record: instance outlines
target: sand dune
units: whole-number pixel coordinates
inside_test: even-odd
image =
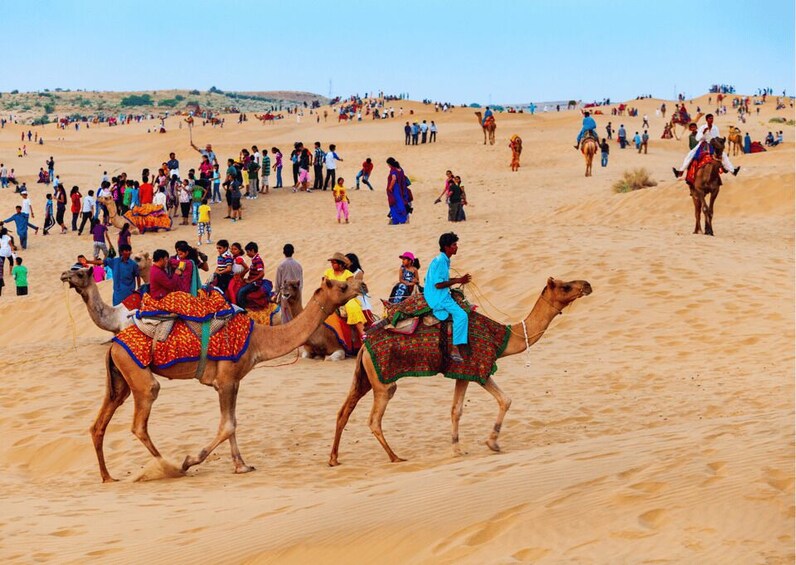
[[[317,283],[332,251],[357,252],[375,298],[389,294],[401,251],[412,250],[426,266],[435,253],[438,234],[453,228],[462,238],[454,269],[472,273],[477,286],[468,290],[487,314],[510,323],[527,314],[548,276],[589,280],[596,291],[558,317],[530,354],[503,359],[495,379],[513,400],[500,438],[504,453],[494,455],[483,445],[498,409],[490,396],[474,386],[469,391],[460,433],[466,455],[454,459],[450,449],[450,405],[454,384],[439,377],[402,380],[383,421],[387,438],[405,463],[391,464],[367,427],[371,396],[364,397],[343,435],[339,468],[326,466],[336,414],[350,384],[353,362],[329,363],[282,357],[254,370],[242,384],[238,408],[238,438],[243,455],[257,472],[234,476],[225,444],[186,477],[167,480],[131,432],[132,401],[128,401],[111,421],[105,441],[108,466],[120,483],[101,485],[88,432],[104,393],[106,334],[91,324],[81,300],[58,282],[58,274],[91,247],[74,236],[33,236],[24,258],[30,269],[31,297],[17,298],[6,290],[0,301],[0,353],[5,389],[0,399],[0,558],[11,563],[161,562],[280,563],[332,562],[447,563],[793,563],[794,538],[794,159],[793,126],[784,127],[786,144],[767,153],[734,157],[742,175],[727,179],[717,202],[714,238],[693,235],[693,208],[684,183],[672,181],[670,168],[681,161],[687,141],[659,140],[664,121],[653,114],[659,100],[631,102],[652,117],[649,155],[612,146],[609,166],[586,180],[581,156],[571,147],[580,122],[577,113],[498,116],[498,144],[486,148],[471,109],[442,114],[417,103],[403,103],[405,120],[343,124],[310,120],[193,129],[196,143],[212,142],[221,158],[253,144],[287,150],[293,141],[336,143],[349,187],[365,156],[378,164],[372,180],[377,191],[352,191],[351,225],[337,225],[330,193],[294,194],[282,190],[247,205],[243,222],[225,225],[216,212],[215,238],[259,242],[271,276],[285,241],[294,242],[309,288]],[[46,146],[30,147],[27,159],[15,158],[20,127],[0,129],[0,158],[29,180],[51,154],[66,186],[94,187],[102,174],[156,167],[172,149],[186,166],[197,162],[174,118],[166,135],[146,134],[147,124],[64,132],[45,127]],[[149,424],[154,442],[173,464],[198,451],[216,432],[218,410],[215,392],[196,383],[164,381]],[[386,226],[385,158],[395,156],[412,177],[417,210],[409,226]],[[466,224],[449,225],[443,205],[433,205],[448,167],[463,177],[470,202]],[[433,118],[441,127],[437,145],[404,147],[402,121]],[[625,170],[645,166],[659,183],[655,188],[617,196],[610,186]],[[194,232],[184,229],[134,238],[135,249],[172,248],[174,239],[193,239]],[[793,110],[774,112],[772,99],[747,126],[754,140],[763,138],[774,115],[793,118]],[[509,172],[508,137],[521,134],[525,146],[520,173]],[[642,119],[599,116],[598,125],[625,123],[632,136]],[[39,216],[45,188],[29,183]],[[3,190],[0,210],[10,211],[17,198]],[[724,132],[733,119],[726,115],[716,120]]]

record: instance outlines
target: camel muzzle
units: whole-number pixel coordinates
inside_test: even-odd
[[[581,296],[586,296],[590,295],[593,291],[592,286],[587,282],[586,281],[581,290]]]

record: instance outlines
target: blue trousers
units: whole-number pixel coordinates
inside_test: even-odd
[[[454,300],[450,295],[439,304],[434,307],[434,315],[440,319],[447,319],[444,313],[449,314],[452,318],[453,325],[452,332],[452,341],[453,345],[463,345],[468,343],[468,315]]]
[[[602,168],[607,166],[609,153],[603,152],[601,154],[601,164]]]

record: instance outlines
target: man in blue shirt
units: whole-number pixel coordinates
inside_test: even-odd
[[[431,261],[427,270],[423,294],[428,304],[432,308],[434,316],[441,320],[445,320],[451,315],[453,322],[451,360],[458,363],[463,360],[458,346],[468,344],[468,315],[454,300],[449,289],[452,285],[469,283],[472,275],[468,274],[450,280],[450,257],[456,254],[458,250],[458,236],[452,232],[441,234],[439,244],[441,253]]]
[[[138,265],[135,261],[131,259],[131,246],[128,244],[123,244],[119,246],[120,257],[105,258],[102,264],[111,269],[113,276],[113,305],[115,306],[121,303],[131,294],[135,291],[137,285],[140,281],[140,274]]]
[[[0,222],[0,226],[8,222],[13,221],[16,226],[16,231],[19,238],[22,249],[27,249],[27,238],[28,228],[31,227],[35,229],[36,233],[38,233],[39,228],[29,223],[29,215],[23,212],[21,206],[16,206],[16,213]]]
[[[574,147],[579,150],[580,143],[582,139],[587,132],[591,132],[591,137],[598,141],[598,138],[596,132],[597,125],[593,117],[591,117],[590,112],[586,111],[582,122],[582,128],[577,137],[577,142]]]

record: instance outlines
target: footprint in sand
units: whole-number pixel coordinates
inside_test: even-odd
[[[650,529],[657,529],[665,522],[666,511],[663,509],[652,509],[638,516],[638,522],[644,527]]]

